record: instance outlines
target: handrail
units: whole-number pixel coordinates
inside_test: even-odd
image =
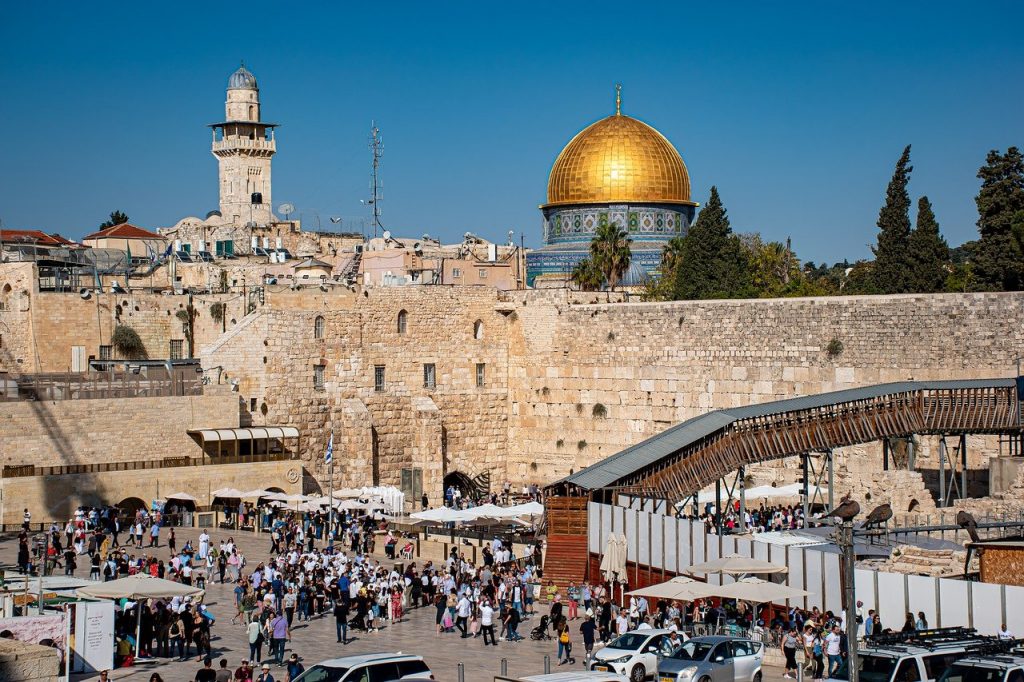
[[[291,460],[296,458],[290,453],[283,452],[252,455],[232,455],[200,458],[180,457],[165,458],[161,460],[113,462],[43,467],[32,465],[4,465],[0,478],[15,478],[19,477],[64,475],[173,468],[179,467],[253,463]]]

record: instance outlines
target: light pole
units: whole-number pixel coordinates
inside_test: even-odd
[[[843,593],[845,605],[845,618],[848,652],[847,656],[848,678],[849,682],[859,682],[859,661],[857,657],[857,634],[855,582],[854,578],[855,562],[853,519],[843,519],[838,528],[838,544],[840,548],[843,564],[843,569],[841,573],[843,580]]]

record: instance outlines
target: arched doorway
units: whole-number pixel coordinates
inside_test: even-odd
[[[458,489],[463,497],[467,497],[476,498],[488,492],[478,479],[472,478],[465,473],[460,471],[454,471],[448,473],[443,479],[444,490],[446,494],[450,487]]]
[[[136,514],[139,510],[148,509],[148,505],[142,499],[135,497],[129,497],[123,499],[115,505],[121,512],[125,516],[129,518],[134,518]]]

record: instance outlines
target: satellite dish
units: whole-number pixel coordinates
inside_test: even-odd
[[[385,230],[382,235],[382,236],[385,241],[389,241],[391,238],[391,233],[389,230]]]
[[[287,217],[295,211],[295,207],[289,203],[283,203],[279,205],[279,211]]]

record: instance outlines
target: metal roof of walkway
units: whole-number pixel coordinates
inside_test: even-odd
[[[583,492],[607,488],[630,488],[634,491],[686,497],[744,465],[911,434],[1020,433],[1022,413],[1017,391],[1024,392],[1024,380],[1010,378],[894,382],[714,411],[689,419],[548,486],[552,492]]]

